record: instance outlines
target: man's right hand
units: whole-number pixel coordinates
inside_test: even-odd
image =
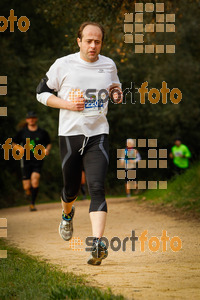
[[[74,101],[66,101],[66,109],[74,111],[83,111],[85,106],[85,98],[81,97],[76,97]]]
[[[85,98],[81,97],[77,97],[72,101],[68,101],[60,98],[52,94],[47,100],[47,105],[51,107],[62,109],[66,109],[74,111],[82,111],[84,110],[85,100],[86,102]]]

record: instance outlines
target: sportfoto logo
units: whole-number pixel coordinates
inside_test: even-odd
[[[136,150],[134,149],[128,150],[126,154],[125,149],[117,149],[117,179],[126,179],[130,189],[158,189],[156,188],[163,189],[167,189],[167,181],[159,181],[151,180],[153,181],[136,180],[136,171],[139,169],[147,169],[145,168],[154,169],[167,169],[167,149],[157,149],[157,139],[133,139],[135,147],[140,148],[148,148],[148,159],[143,161],[143,159],[136,161]]]
[[[171,103],[175,104],[179,104],[182,99],[182,92],[177,88],[169,89],[166,82],[164,80],[160,89],[154,88],[148,89],[148,81],[142,83],[139,88],[135,88],[135,83],[131,81],[131,87],[127,88],[122,91],[116,87],[111,91],[110,95],[106,89],[102,89],[98,91],[95,89],[88,89],[85,91],[78,89],[74,89],[70,92],[69,97],[69,101],[77,102],[78,97],[84,97],[88,103],[97,102],[98,106],[102,106],[102,103],[106,103],[110,98],[111,103],[117,104],[121,99],[123,93],[123,99],[122,104],[126,104],[127,99],[125,99],[130,95],[132,105],[137,102],[135,99],[135,93],[139,95],[139,99],[140,104],[146,104],[146,98],[152,104],[158,104],[161,99],[162,104],[167,104],[170,98]]]
[[[23,148],[21,145],[17,144],[16,144],[13,148],[11,144],[12,142],[12,138],[8,138],[2,146],[2,148],[4,151],[4,158],[5,160],[9,160],[9,150],[12,150],[12,155],[15,160],[19,160],[23,158],[25,150],[26,150],[26,160],[30,160],[30,151],[33,151],[34,155],[34,156],[37,160],[41,160],[45,157],[46,153],[45,148],[43,145],[39,144],[34,147],[31,143],[30,140],[30,138],[26,138],[26,143]],[[39,153],[40,151],[40,155]]]
[[[0,238],[6,238],[7,236],[7,219],[5,218],[0,218]],[[7,250],[0,250],[0,259],[5,258],[7,258]]]
[[[30,21],[29,20],[26,16],[22,16],[18,19],[17,20],[17,16],[14,15],[14,11],[12,8],[10,11],[10,15],[7,20],[4,16],[0,16],[0,24],[2,23],[4,24],[0,25],[0,32],[5,32],[7,30],[8,26],[9,23],[10,25],[10,32],[14,32],[14,29],[15,21],[17,21],[17,26],[20,32],[25,32],[29,29],[30,25]]]
[[[126,251],[128,245],[130,246],[131,241],[131,250],[136,252],[136,242],[139,242],[140,246],[140,251],[144,253],[147,249],[152,252],[157,252],[159,249],[162,252],[166,252],[168,247],[174,252],[179,252],[182,247],[182,243],[181,239],[177,236],[170,238],[167,234],[167,230],[162,230],[162,235],[159,239],[157,236],[152,236],[148,239],[147,235],[149,230],[144,230],[139,237],[135,235],[135,231],[133,229],[131,237],[126,237],[122,240],[116,236],[109,241],[106,237],[102,237],[101,239],[107,247],[116,252],[120,250],[124,252]],[[74,251],[83,251],[83,241],[78,237],[73,237],[69,243],[69,247]],[[86,246],[85,251],[90,252],[92,251],[93,237],[87,237],[85,241]]]
[[[4,96],[7,95],[7,76],[0,76],[0,96]],[[0,116],[7,116],[7,107],[0,107]]]
[[[177,88],[173,88],[171,91],[168,87],[166,82],[164,81],[162,82],[162,86],[160,89],[154,88],[148,89],[148,83],[147,81],[143,83],[142,83],[140,87],[139,88],[135,88],[135,83],[131,81],[131,86],[130,88],[126,88],[123,92],[123,100],[122,104],[126,104],[126,98],[129,94],[131,97],[131,103],[134,104],[136,103],[138,99],[136,101],[135,98],[135,93],[140,95],[139,96],[139,100],[140,104],[146,104],[146,98],[152,104],[156,104],[160,102],[160,99],[162,104],[167,104],[170,98],[171,103],[175,104],[179,104],[182,99],[182,92]]]
[[[154,53],[158,54],[165,53],[175,53],[175,45],[173,44],[163,45],[165,44],[159,44],[153,45],[156,43],[149,44],[149,43],[145,45],[145,39],[148,41],[151,37],[146,35],[156,32],[156,35],[163,34],[167,33],[170,34],[175,32],[175,14],[164,14],[164,3],[145,3],[147,4],[139,3],[135,3],[135,13],[126,13],[124,22],[124,31],[125,43],[135,43],[135,53]],[[144,16],[147,21],[148,19],[148,24],[144,24]],[[149,18],[150,14],[152,14],[152,18],[150,21]],[[146,33],[145,37],[143,33],[144,32]]]

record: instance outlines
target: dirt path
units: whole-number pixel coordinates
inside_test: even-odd
[[[117,236],[121,239],[131,236],[131,231],[135,229],[135,235],[138,236],[145,230],[149,230],[147,236],[149,240],[153,236],[160,238],[162,234],[162,230],[167,230],[167,235],[171,238],[177,235],[182,241],[182,249],[177,252],[171,251],[169,241],[167,252],[162,252],[162,242],[160,248],[157,252],[153,252],[148,249],[148,240],[145,244],[145,252],[140,252],[140,242],[136,241],[136,251],[132,251],[132,244],[130,240],[126,244],[126,250],[124,253],[121,249],[117,252],[110,249],[108,258],[103,262],[101,266],[91,266],[86,263],[88,253],[84,251],[73,251],[69,246],[69,242],[64,242],[60,237],[58,233],[58,227],[61,211],[59,203],[38,205],[38,212],[29,213],[28,207],[13,208],[0,210],[0,218],[4,217],[8,219],[8,239],[22,249],[24,249],[32,254],[44,258],[51,263],[62,265],[63,269],[67,271],[71,271],[77,274],[87,274],[87,279],[95,285],[101,287],[110,287],[114,293],[120,293],[130,299],[200,299],[200,253],[199,249],[200,225],[197,221],[181,220],[178,218],[172,217],[150,210],[143,205],[139,205],[135,203],[134,199],[119,198],[121,199],[108,199],[109,211],[105,235],[110,242],[112,237]],[[76,212],[74,220],[74,237],[78,237],[84,241],[87,236],[91,234],[91,229],[88,211],[89,201],[86,200],[81,202],[76,202]]]

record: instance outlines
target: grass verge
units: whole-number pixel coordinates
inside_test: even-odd
[[[65,273],[59,270],[58,267],[48,264],[36,258],[23,253],[23,252],[16,248],[7,244],[4,239],[0,239],[0,250],[7,250],[8,258],[0,259],[0,300],[16,300],[20,299],[33,300],[44,300],[48,299],[52,300],[63,299],[107,299],[119,300],[126,299],[122,296],[114,296],[108,288],[107,292],[101,290],[87,285],[85,279],[81,276],[76,276],[71,273]]]
[[[145,196],[146,200],[151,200],[155,204],[162,204],[166,205],[167,204],[174,207],[179,208],[183,208],[184,210],[193,211],[200,214],[200,162],[198,162],[189,169],[185,173],[178,175],[173,178],[168,182],[168,186],[166,190],[149,190],[139,197],[141,198]]]

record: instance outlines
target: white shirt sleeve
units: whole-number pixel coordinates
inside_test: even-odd
[[[136,157],[135,161],[137,162],[137,161],[141,160],[141,156],[139,152],[137,151]]]
[[[48,79],[47,84],[49,88],[55,90],[53,91],[58,92],[60,89],[63,77],[63,73],[64,71],[62,66],[62,62],[61,59],[57,59],[46,74],[46,75]]]
[[[121,89],[121,84],[118,77],[117,73],[117,69],[115,64],[113,61],[113,69],[111,74],[112,86],[116,86],[116,85],[120,87]]]
[[[37,94],[36,96],[37,100],[43,104],[47,106],[47,102],[48,98],[53,94],[48,92],[44,92],[40,94]]]
[[[65,68],[63,68],[63,58],[60,58],[59,60],[58,58],[50,68],[46,74],[48,80],[46,83],[48,87],[56,92],[58,92],[60,89],[65,73],[66,73]],[[47,101],[50,96],[53,95],[52,93],[48,92],[44,92],[40,94],[37,94],[36,96],[37,100],[42,103],[42,104],[47,105]]]

